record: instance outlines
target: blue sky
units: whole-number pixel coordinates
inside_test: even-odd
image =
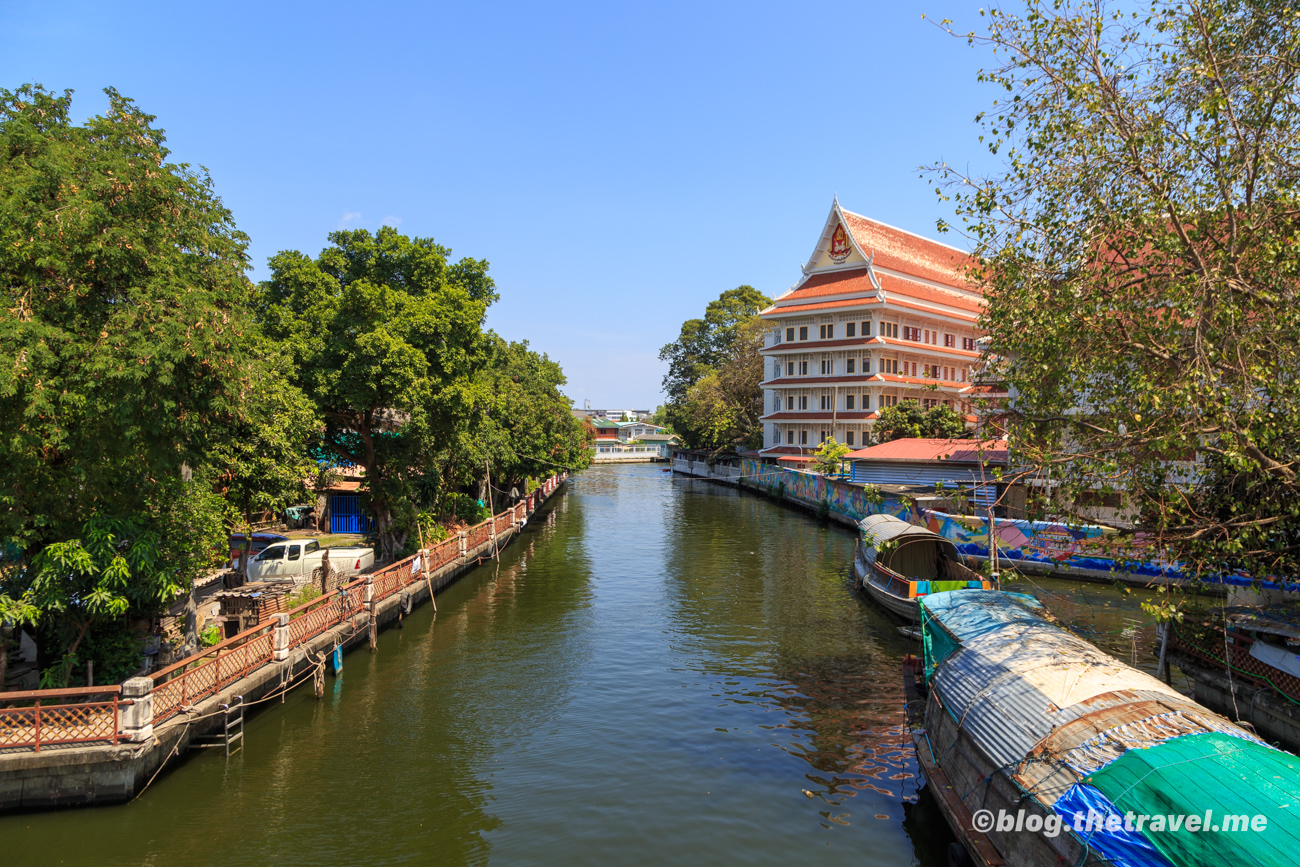
[[[944,0],[941,4],[591,3],[69,3],[8,1],[0,5],[0,87],[35,81],[55,90],[75,88],[74,115],[88,116],[104,109],[103,86],[114,86],[160,120],[176,159],[206,166],[240,227],[252,237],[253,278],[265,278],[267,257],[287,248],[317,254],[335,228],[394,225],[407,234],[434,238],[460,256],[488,259],[501,295],[488,324],[509,339],[525,339],[563,364],[576,405],[650,408],[661,401],[659,348],[722,291],[746,282],[773,296],[789,288],[816,239],[835,193],[846,208],[931,237],[937,220],[951,216],[916,170],[938,159],[964,166],[988,161],[972,118],[996,96],[974,76],[991,58],[921,19],[949,17],[968,30],[979,25],[978,4]]]

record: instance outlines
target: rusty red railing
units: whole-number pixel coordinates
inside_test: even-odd
[[[157,724],[180,712],[184,708],[215,694],[223,688],[272,660],[274,655],[273,638],[274,621],[268,621],[169,666],[153,674],[153,722]]]
[[[365,578],[360,578],[329,593],[289,611],[289,648],[296,648],[312,638],[363,610]]]
[[[131,702],[120,700],[120,686],[77,688],[7,692],[0,694],[0,748],[29,747],[39,752],[43,746],[67,744],[110,743],[116,745],[120,738],[120,707]]]

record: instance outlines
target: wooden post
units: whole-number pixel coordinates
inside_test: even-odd
[[[487,490],[489,503],[490,517],[490,533],[493,549],[493,556],[499,560],[498,548],[496,537],[495,511],[493,502],[491,481],[490,474],[490,462],[485,459],[485,469],[487,481]]]

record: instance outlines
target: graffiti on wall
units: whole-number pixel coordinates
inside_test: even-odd
[[[919,508],[913,501],[872,496],[864,487],[810,473],[745,460],[743,466],[744,477],[775,496],[792,496],[811,506],[844,515],[856,522],[872,514],[889,514],[932,531],[952,541],[960,552],[979,558],[989,557],[990,520],[971,515],[954,515]],[[992,521],[999,558],[1016,561],[1028,561],[1063,570],[1110,574],[1118,571],[1138,576],[1184,578],[1177,566],[1157,557],[1135,558],[1116,544],[1116,530],[1099,526],[1000,518]]]

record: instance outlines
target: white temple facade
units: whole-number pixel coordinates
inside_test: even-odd
[[[971,257],[962,251],[843,210],[836,201],[799,282],[760,314],[772,326],[765,345],[764,416],[764,456],[811,455],[828,437],[855,448],[870,444],[872,425],[882,407],[913,399],[924,408],[946,403],[965,416],[969,413],[963,396],[972,392],[972,366],[979,357],[976,324],[984,302],[980,290],[966,279]]]

